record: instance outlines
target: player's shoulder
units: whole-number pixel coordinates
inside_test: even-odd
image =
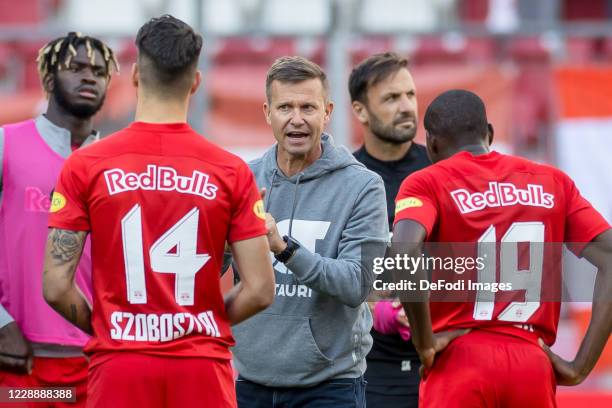
[[[250,179],[251,170],[246,162],[240,156],[229,151],[219,146],[202,136],[194,132],[197,136],[190,141],[190,149],[189,156],[203,163],[212,168],[216,169],[214,174],[227,180],[241,180],[245,181]]]
[[[375,172],[369,169],[364,165],[355,159],[355,163],[340,170],[342,173],[342,178],[346,180],[350,180],[350,184],[352,185],[352,191],[356,192],[357,196],[355,197],[360,197],[364,193],[379,190],[383,196],[380,197],[384,197],[385,186],[382,177]]]
[[[242,169],[248,169],[248,165],[240,156],[229,151],[217,145],[199,134],[194,132],[197,137],[191,140],[192,155],[198,159],[220,168],[224,168],[229,170]]]
[[[437,181],[442,181],[443,175],[447,172],[450,167],[445,161],[441,161],[427,166],[415,171],[410,174],[404,179],[404,183],[409,182],[419,182],[426,183],[424,182],[434,183]]]
[[[346,156],[348,163],[342,167],[339,167],[337,171],[343,172],[346,177],[355,177],[359,180],[363,180],[364,183],[369,183],[374,180],[376,181],[380,179],[382,182],[382,178],[375,172],[370,169],[356,158],[349,152]]]
[[[160,143],[161,139],[153,137],[156,132],[144,135],[151,138],[149,146],[144,146],[143,133],[132,127],[128,127],[109,135],[87,146],[77,150],[75,154],[89,161],[117,156],[118,154],[138,152],[146,154],[166,154],[184,156],[192,156],[224,168],[247,166],[241,158],[216,145],[192,129],[182,130],[183,137],[172,142],[172,148],[164,147]]]
[[[473,164],[477,164],[501,171],[509,170],[513,172],[520,172],[536,174],[548,174],[561,177],[566,175],[562,171],[552,165],[541,163],[525,158],[514,155],[501,153],[496,151],[493,151],[485,155],[473,156],[466,152],[461,152],[446,159],[429,166],[426,170],[436,173],[445,172],[461,172],[464,167]],[[471,172],[471,168],[467,167]]]
[[[87,173],[90,168],[107,159],[114,156],[119,149],[117,145],[124,136],[123,131],[118,131],[118,132],[97,140],[72,152],[66,160],[63,166],[70,168],[74,171],[80,171]]]
[[[239,156],[218,146],[211,142],[205,140],[207,153],[211,156],[207,160],[215,161],[220,164],[224,165],[226,167],[234,169],[249,169],[247,163]]]
[[[126,143],[129,133],[125,128],[102,138],[96,140],[89,144],[78,149],[72,153],[70,157],[75,157],[85,159],[91,159],[117,153],[116,152],[117,147]]]
[[[542,175],[551,176],[553,180],[560,183],[571,182],[570,177],[560,169],[552,165],[538,162],[525,158],[513,155],[500,155],[500,159],[507,161],[509,168],[518,173],[527,173],[535,175]]]

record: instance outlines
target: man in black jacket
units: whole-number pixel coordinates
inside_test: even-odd
[[[349,89],[354,113],[364,129],[364,145],[354,153],[355,157],[369,169],[379,174],[385,183],[389,226],[391,232],[395,211],[395,199],[402,181],[410,174],[431,164],[424,146],[413,142],[417,129],[418,110],[414,81],[407,67],[408,61],[394,53],[372,55],[354,68],[349,79]],[[411,342],[407,319],[399,302],[382,300],[371,304],[374,320],[374,327],[371,332],[374,340],[373,348],[367,357],[367,369],[365,377],[368,382],[366,394],[368,408],[400,407],[405,408],[418,407],[419,371],[420,362],[415,349]]]

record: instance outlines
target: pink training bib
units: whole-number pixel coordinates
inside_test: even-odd
[[[63,318],[46,303],[42,295],[43,255],[48,233],[48,216],[50,205],[50,197],[65,159],[50,148],[38,133],[33,119],[24,122],[4,126],[4,149],[2,183],[2,197],[0,207],[0,301],[15,320],[28,340],[34,342],[78,346],[83,346],[88,340],[88,336]],[[88,239],[76,275],[76,283],[91,304],[91,264],[90,245]]]

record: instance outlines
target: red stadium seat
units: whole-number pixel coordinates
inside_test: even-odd
[[[459,15],[462,20],[468,22],[484,22],[488,14],[488,10],[489,0],[460,0],[458,5]]]
[[[543,124],[550,123],[552,114],[551,109],[551,99],[553,91],[553,84],[551,78],[551,67],[543,65],[523,65],[515,83],[514,92],[515,96],[512,100],[513,105],[512,110],[512,117],[513,127],[516,137],[515,143],[523,148],[537,143],[542,143],[542,139],[545,135],[541,134]]]
[[[413,62],[418,65],[448,63],[455,63],[463,61],[465,44],[456,44],[459,46],[455,48],[450,48],[446,46],[440,37],[423,37],[419,39],[419,44],[412,57]]]
[[[534,37],[519,37],[514,39],[509,43],[508,52],[510,58],[515,61],[520,62],[529,62],[546,63],[550,61],[550,53],[544,46],[540,38]]]
[[[305,37],[303,38],[299,38],[295,40],[295,53],[305,57],[320,65],[324,65],[324,61],[326,60],[327,45],[325,41],[320,38],[315,38]]]
[[[603,20],[607,18],[606,1],[608,0],[582,0],[578,1],[574,0],[564,0],[562,7],[562,15],[565,20]]]
[[[38,55],[38,52],[41,46],[45,41],[25,41],[14,43],[14,51],[17,57],[20,61],[22,65],[22,77],[19,78],[21,89],[34,90],[40,88],[40,81],[36,62],[35,61]]]
[[[430,64],[465,63],[488,63],[493,62],[495,54],[495,48],[493,43],[490,39],[482,38],[467,38],[459,36],[454,37],[448,36],[446,37],[424,37],[419,40],[419,44],[412,57],[415,64],[422,65]]]
[[[393,51],[393,45],[391,37],[387,36],[371,36],[367,37],[362,37],[352,41],[350,45],[351,63],[353,65],[357,64],[366,58],[373,54],[390,51]]]
[[[12,52],[12,50],[10,46],[6,44],[0,43],[0,80],[3,79],[3,78],[6,73],[6,65],[11,58]]]
[[[585,63],[591,61],[595,58],[595,51],[596,53],[595,43],[592,39],[586,38],[568,38],[566,41],[567,61],[570,63]]]
[[[0,0],[0,25],[33,25],[42,21],[48,16],[45,14],[46,8],[44,2],[37,0],[21,0],[17,1],[11,0]]]
[[[608,61],[612,61],[612,38],[607,38],[602,40],[601,45],[601,53],[604,60]]]
[[[496,50],[496,46],[494,42],[491,38],[473,38],[468,40],[467,44],[466,53],[469,58],[470,62],[478,61],[483,62],[493,62],[495,56]]]
[[[123,40],[121,44],[117,46],[113,49],[116,57],[120,63],[125,61],[126,62],[135,62],[137,55],[137,49],[132,39]]]
[[[270,64],[278,57],[286,55],[293,55],[296,53],[295,42],[292,38],[252,37],[236,37],[232,38],[219,39],[214,54],[214,62],[218,64],[249,63],[255,63]]]

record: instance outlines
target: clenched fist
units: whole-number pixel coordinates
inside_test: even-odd
[[[287,244],[280,235],[277,228],[276,221],[270,213],[266,212],[265,215],[265,224],[267,233],[267,237],[269,245],[271,250],[275,255],[280,253],[286,249]],[[262,201],[264,200],[266,189],[262,188],[260,191]]]

